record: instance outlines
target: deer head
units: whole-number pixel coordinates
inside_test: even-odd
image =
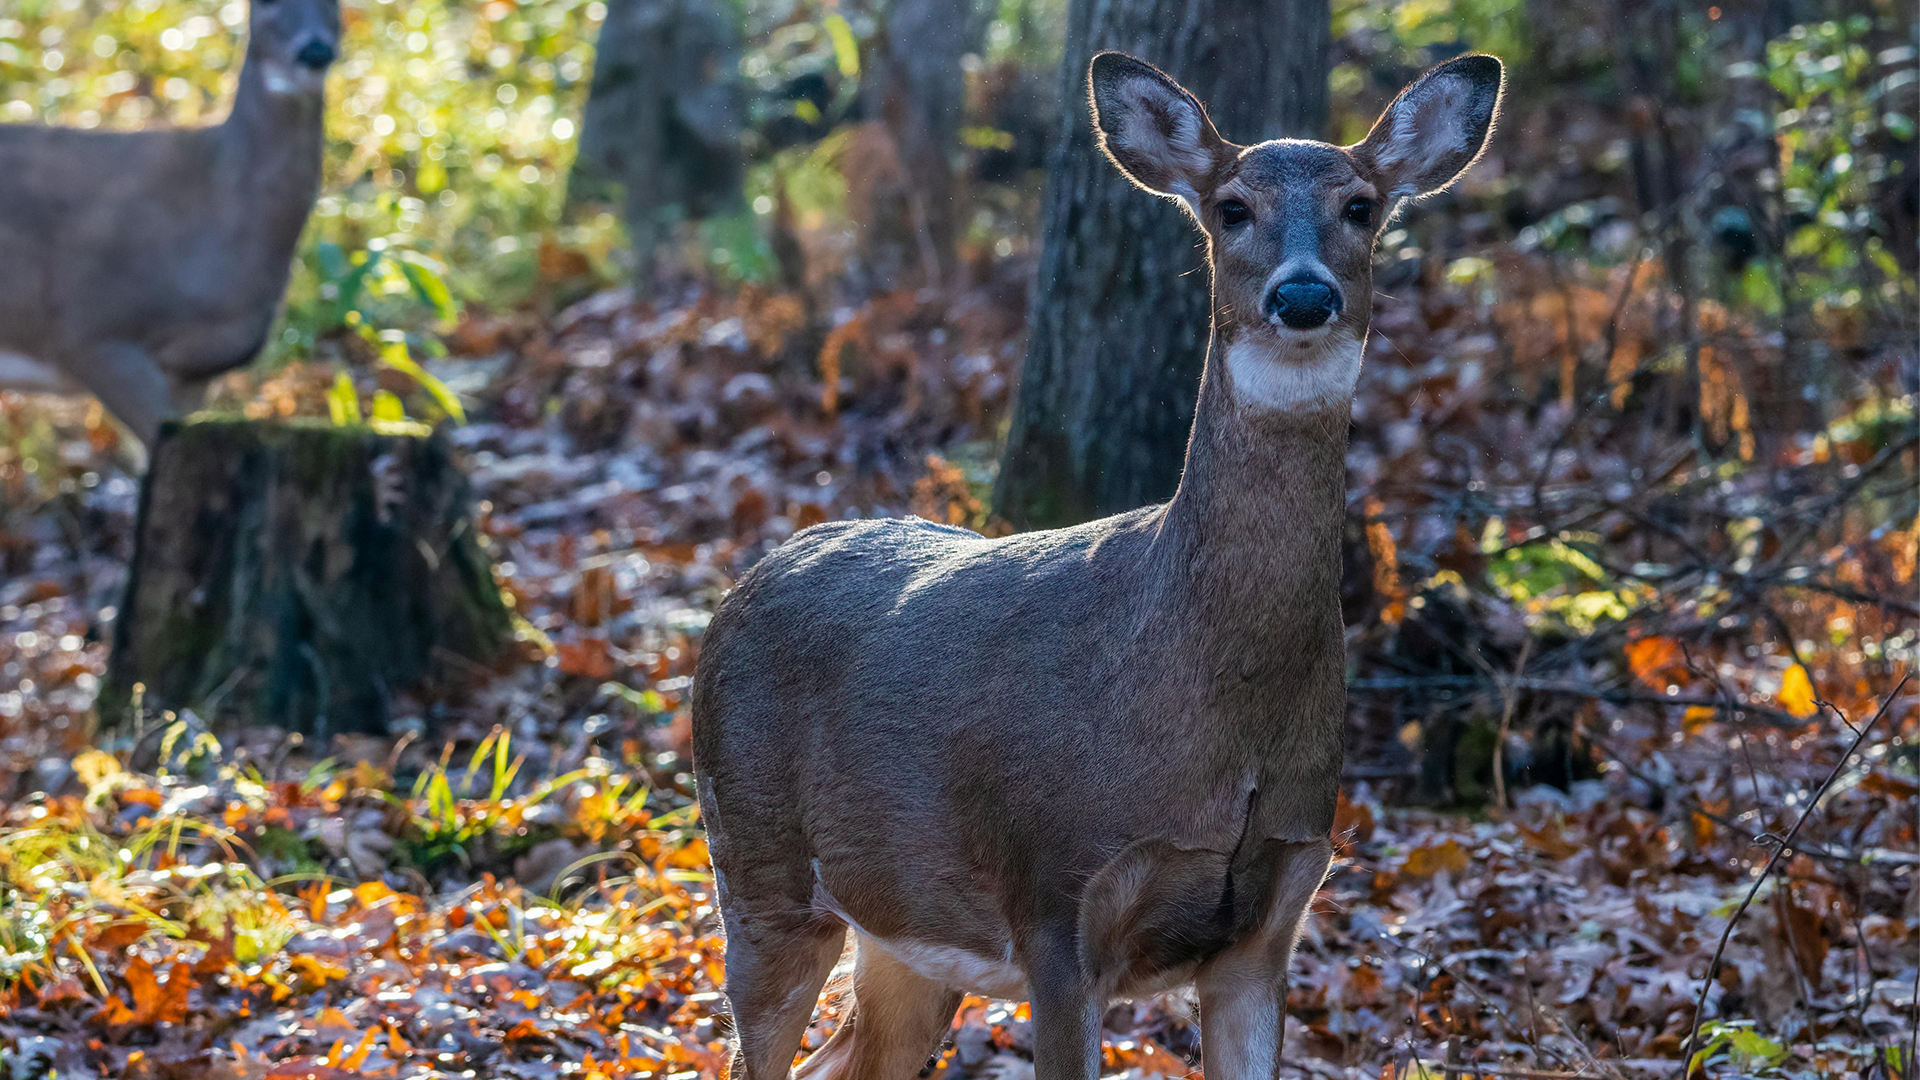
[[[1090,67],[1090,93],[1099,143],[1120,171],[1138,187],[1183,203],[1207,236],[1215,302],[1216,357],[1222,357],[1234,403],[1241,408],[1290,409],[1342,406],[1351,396],[1370,317],[1372,249],[1384,225],[1407,201],[1445,189],[1478,158],[1493,125],[1503,91],[1503,66],[1492,56],[1470,55],[1437,66],[1408,87],[1387,107],[1365,139],[1346,148],[1312,140],[1281,139],[1243,147],[1221,137],[1194,95],[1155,67],[1119,52],[1095,55]]]
[[[250,62],[260,64],[266,88],[274,94],[318,94],[322,89],[326,72],[338,54],[340,33],[339,0],[251,0],[249,54]]]

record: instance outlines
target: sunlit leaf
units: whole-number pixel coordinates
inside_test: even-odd
[[[1788,668],[1782,678],[1781,688],[1776,696],[1780,702],[1792,715],[1803,719],[1811,717],[1820,710],[1816,700],[1817,695],[1808,672],[1802,665],[1796,663]]]

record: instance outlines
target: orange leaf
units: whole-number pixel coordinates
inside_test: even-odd
[[[142,957],[134,956],[123,975],[133,999],[132,1015],[128,1022],[136,1024],[179,1023],[185,1020],[188,1010],[188,997],[193,981],[190,966],[184,962],[174,964],[164,985],[158,980],[150,963]]]
[[[1457,841],[1449,839],[1442,842],[1417,849],[1410,852],[1403,866],[1404,872],[1413,876],[1428,877],[1444,870],[1456,875],[1466,870],[1469,860],[1468,852]]]
[[[1140,1045],[1139,1052],[1133,1065],[1144,1074],[1178,1078],[1190,1076],[1196,1072],[1189,1064],[1151,1039],[1143,1039]]]
[[[309,954],[297,954],[290,957],[289,965],[294,972],[311,984],[313,988],[322,987],[332,981],[343,978],[349,973],[347,968]]]
[[[351,1071],[358,1072],[362,1070],[373,1048],[375,1029],[369,1029],[363,1035],[357,1047],[342,1063],[342,1067]]]
[[[1685,664],[1684,654],[1677,640],[1662,636],[1649,636],[1627,643],[1625,650],[1629,668],[1639,680],[1654,690],[1664,691],[1672,684],[1686,685],[1688,673]]]
[[[696,837],[683,847],[671,853],[664,862],[666,866],[681,869],[705,870],[710,866],[711,858],[705,838]]]
[[[1375,820],[1370,806],[1364,803],[1355,803],[1349,800],[1346,792],[1343,788],[1338,794],[1332,834],[1340,844],[1363,843],[1371,839],[1376,826]]]
[[[609,653],[608,643],[603,639],[590,638],[575,642],[560,642],[557,647],[558,666],[562,673],[598,680],[607,680],[615,674],[615,665]]]
[[[1784,674],[1781,688],[1777,695],[1778,700],[1795,717],[1805,719],[1813,716],[1819,711],[1814,688],[1807,670],[1801,664],[1793,664]]]

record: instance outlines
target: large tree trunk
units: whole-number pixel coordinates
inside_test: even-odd
[[[642,271],[652,264],[657,248],[679,221],[698,219],[734,208],[741,201],[743,176],[741,138],[744,126],[739,75],[739,30],[723,0],[610,0],[599,38],[592,83],[583,116],[578,156],[569,183],[569,202],[603,198],[617,188],[621,193],[626,221]]]
[[[1208,330],[1209,287],[1201,238],[1181,208],[1133,189],[1095,147],[1087,110],[1086,69],[1093,52],[1120,49],[1156,64],[1197,94],[1224,136],[1244,144],[1279,136],[1317,136],[1325,121],[1329,0],[1073,0],[1070,10],[1064,74],[1067,137],[1059,143],[1051,166],[1028,352],[995,497],[995,511],[1021,529],[1064,525],[1166,499],[1175,489],[1192,417]]]
[[[886,10],[884,31],[872,57],[872,70],[863,89],[869,111],[887,141],[887,153],[868,153],[868,160],[887,160],[886,176],[860,178],[868,189],[860,249],[869,270],[884,283],[896,284],[910,278],[932,287],[953,283],[958,268],[957,245],[962,225],[959,192],[953,163],[965,105],[964,55],[979,50],[986,23],[984,5],[974,0],[893,0]]]
[[[205,719],[276,725],[319,738],[342,732],[383,733],[393,694],[439,690],[497,659],[512,637],[511,621],[469,516],[469,490],[444,437],[377,433],[367,429],[215,420],[171,426],[156,446],[142,496],[133,565],[99,704],[102,721],[112,725],[167,710],[193,709]]]

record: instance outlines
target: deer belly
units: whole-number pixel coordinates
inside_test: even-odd
[[[1010,934],[1006,936],[994,952],[925,941],[903,935],[884,937],[868,930],[831,894],[821,876],[820,860],[815,859],[812,864],[814,875],[813,908],[842,920],[856,932],[860,949],[876,948],[913,972],[952,989],[968,991],[991,997],[1024,999],[1027,979],[1024,972],[1014,960]]]
[[[21,355],[0,350],[0,389],[29,393],[56,393],[67,394],[79,392],[78,384],[54,367]]]
[[[1027,998],[1027,980],[1024,971],[1013,961],[1011,943],[1001,956],[988,956],[962,948],[902,939],[889,940],[874,937],[861,933],[860,948],[876,947],[917,974],[947,987],[995,998],[1021,1000]]]

